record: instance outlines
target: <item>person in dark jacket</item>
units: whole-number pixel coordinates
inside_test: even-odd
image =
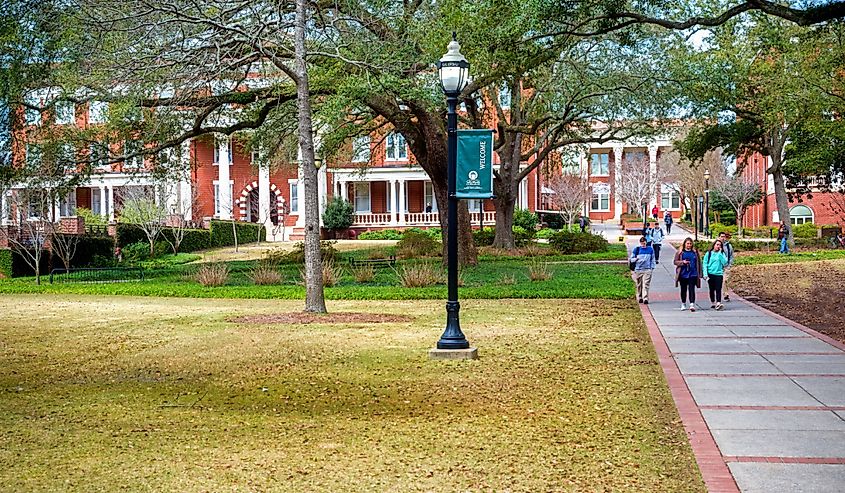
[[[586,217],[582,214],[579,218],[578,225],[579,223],[580,231],[581,233],[585,233],[585,230],[587,225],[587,221]]]
[[[671,230],[673,222],[673,219],[671,213],[667,210],[664,215],[664,222],[666,226],[666,235],[671,234]]]
[[[681,249],[679,249],[674,258],[674,264],[676,268],[675,282],[676,286],[680,286],[681,310],[686,310],[688,307],[691,312],[696,312],[695,297],[695,291],[696,287],[700,287],[701,271],[701,257],[698,251],[695,247],[692,238],[687,237],[684,241]],[[689,298],[689,305],[687,305],[687,298]]]

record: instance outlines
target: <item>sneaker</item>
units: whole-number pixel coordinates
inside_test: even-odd
[[[696,310],[696,308],[694,304],[691,304],[689,308],[690,312],[695,312]]]
[[[638,303],[642,304],[643,303],[643,299],[638,299]]]
[[[648,305],[649,303],[649,301],[648,300],[645,300],[644,299],[643,304]]]
[[[716,309],[716,305],[717,307],[716,303],[711,303],[711,309]]]
[[[680,308],[681,311],[683,311],[687,310],[687,306],[686,303],[681,303]]]
[[[725,295],[724,300],[725,302],[729,302],[731,301],[729,295]]]
[[[721,303],[717,303],[715,307],[716,310],[722,310],[724,309],[724,305]]]

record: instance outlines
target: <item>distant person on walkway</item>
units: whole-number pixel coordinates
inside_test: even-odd
[[[645,224],[645,228],[643,232],[643,236],[646,240],[647,246],[652,246],[653,236],[653,229],[651,225],[652,224],[648,222]]]
[[[656,221],[659,217],[659,210],[657,206],[658,205],[655,205],[652,210],[652,216]]]
[[[723,250],[723,245],[722,240],[717,239],[705,255],[703,261],[703,277],[708,283],[711,305],[711,309],[720,310],[724,308],[722,301],[723,274],[725,268],[728,264],[728,260]]]
[[[432,207],[431,203],[427,203],[425,208],[425,212],[427,213],[431,213],[432,211]]]
[[[780,246],[779,253],[784,254],[788,254],[789,252],[788,238],[789,234],[789,230],[788,226],[783,222],[780,226],[777,237],[780,242]]]
[[[664,215],[664,222],[666,226],[666,235],[671,234],[671,230],[673,222],[673,219],[671,213],[667,210]]]
[[[721,232],[718,237],[722,242],[722,250],[728,260],[728,264],[724,268],[722,291],[724,295],[724,302],[730,302],[729,291],[729,287],[730,271],[735,258],[734,248],[730,242],[731,234],[726,232]]]
[[[661,251],[664,234],[662,230],[659,226],[659,222],[655,222],[653,227],[651,231],[652,242],[652,246],[654,250],[655,259],[655,263],[659,264],[660,251]]]
[[[579,218],[578,225],[579,223],[580,231],[581,233],[585,233],[585,230],[587,225],[587,221],[586,217],[582,214]]]
[[[693,242],[692,238],[687,237],[684,241],[682,248],[675,254],[674,263],[676,267],[675,283],[676,287],[680,285],[681,306],[681,310],[687,310],[687,299],[689,296],[689,309],[692,313],[696,311],[695,302],[695,291],[696,287],[700,287],[700,275],[701,257]]]
[[[629,262],[635,262],[634,275],[636,286],[637,296],[639,303],[648,304],[648,295],[653,271],[655,267],[654,258],[654,251],[652,247],[648,246],[645,237],[641,237],[639,241],[640,246],[634,248]]]

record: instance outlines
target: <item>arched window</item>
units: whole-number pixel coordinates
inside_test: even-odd
[[[810,208],[804,205],[798,205],[790,208],[790,214],[791,224],[798,225],[808,223],[812,223],[814,219],[813,212]]]

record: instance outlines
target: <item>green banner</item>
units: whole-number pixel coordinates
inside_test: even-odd
[[[488,129],[462,129],[457,131],[457,162],[456,185],[456,197],[460,199],[490,199],[493,194],[493,178],[492,165],[493,143],[493,131]]]

